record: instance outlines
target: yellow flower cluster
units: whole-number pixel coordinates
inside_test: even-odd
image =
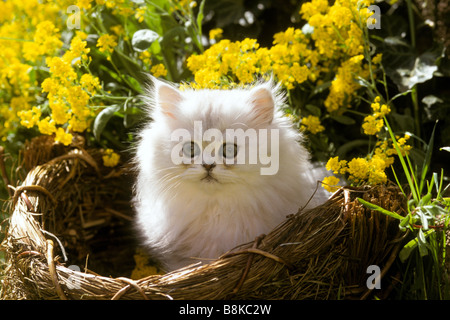
[[[3,141],[9,132],[13,132],[19,124],[28,128],[36,126],[42,134],[54,135],[55,140],[67,145],[72,141],[72,132],[82,132],[87,129],[94,113],[89,106],[90,99],[101,88],[100,79],[88,72],[81,72],[83,66],[86,71],[90,60],[85,33],[78,31],[74,34],[66,50],[63,42],[62,31],[65,27],[64,22],[60,17],[70,3],[64,0],[49,2],[12,0],[0,3],[0,118],[5,124],[0,130]],[[105,35],[100,37],[98,43],[99,51],[110,53],[116,44],[114,36]],[[48,69],[48,74],[40,84],[37,80],[36,72],[44,72]],[[80,1],[76,2],[80,8],[89,9],[92,1]],[[42,93],[46,93],[46,99],[42,101]],[[9,13],[3,16],[5,10]]]
[[[62,45],[59,35],[59,30],[50,20],[45,20],[36,26],[36,30],[34,34],[33,41],[24,43],[23,50],[23,54],[25,59],[31,62],[35,62],[40,56],[47,55],[52,55],[56,53],[60,49]]]
[[[107,54],[111,54],[116,46],[117,46],[117,38],[115,35],[105,34],[99,37],[97,41],[97,47],[99,47],[99,51]]]
[[[338,190],[339,189],[338,185],[340,181],[339,178],[338,178],[334,176],[323,177],[322,185],[326,191],[327,190],[329,192],[334,192]]]
[[[217,28],[210,30],[209,35],[209,39],[212,40],[216,40],[221,38],[223,33],[223,30],[220,28]]]
[[[338,157],[331,158],[326,164],[326,168],[336,174],[344,174],[348,175],[348,180],[353,184],[357,185],[361,183],[366,182],[371,185],[374,185],[387,182],[387,178],[385,171],[387,164],[381,156],[377,155],[373,155],[366,158],[355,158],[348,162],[345,160],[339,160]],[[339,178],[334,177],[335,185],[339,182]],[[323,184],[324,188],[329,190],[329,186]]]
[[[120,155],[116,153],[111,149],[106,149],[103,153],[102,159],[103,161],[104,166],[109,167],[113,167],[117,165],[119,163],[120,159]]]
[[[153,76],[156,77],[166,76],[167,74],[167,70],[163,64],[159,64],[152,66],[152,67],[150,71]]]
[[[57,17],[60,6],[59,1],[51,2],[11,0],[7,1],[0,1],[0,124],[0,136],[3,142],[9,133],[14,132],[21,122],[18,113],[24,111],[31,111],[30,116],[25,120],[35,124],[41,113],[35,108],[38,84],[36,80],[37,69],[35,63],[47,55],[55,54],[60,48],[62,44],[59,33],[60,27]]]
[[[247,38],[242,41],[233,42],[229,40],[225,39],[212,46],[200,55],[194,55],[188,58],[187,66],[194,74],[196,84],[194,86],[198,88],[212,88],[227,87],[230,83],[231,78],[231,86],[236,83],[245,84],[252,83],[258,76],[272,73],[286,88],[291,89],[307,80],[310,73],[308,67],[304,64],[310,62],[310,59],[306,57],[307,52],[313,54],[307,47],[305,43],[305,37],[299,29],[289,28],[284,32],[279,33],[274,36],[274,46],[270,48],[260,47],[256,40]]]
[[[250,39],[246,39],[241,42],[233,42],[227,39],[225,39],[212,46],[201,55],[193,55],[188,58],[187,63],[188,68],[194,73],[196,84],[193,85],[197,88],[211,88],[226,87],[223,83],[228,84],[227,78],[228,74],[235,74],[240,83],[249,83],[253,82],[253,75],[259,71],[257,52],[259,45],[256,40]]]
[[[335,174],[343,175],[347,175],[350,183],[356,185],[363,183],[367,183],[371,185],[375,185],[387,182],[387,177],[385,170],[393,164],[394,160],[394,155],[398,154],[390,138],[382,138],[380,132],[384,125],[384,117],[392,111],[387,104],[380,104],[381,99],[378,95],[370,106],[374,114],[366,116],[363,123],[362,128],[365,134],[370,135],[377,135],[378,140],[372,153],[363,158],[355,158],[348,162],[345,160],[341,160],[337,157],[330,158],[326,165],[326,169]],[[407,154],[412,147],[406,143],[410,136],[405,133],[404,137],[396,136],[397,144],[403,155]],[[339,182],[339,178],[332,176],[323,181],[323,187],[329,191],[335,190],[335,185]]]
[[[48,103],[52,114],[41,120],[42,123],[37,124],[41,133],[46,134],[51,134],[55,133],[55,140],[67,145],[71,143],[72,135],[70,132],[82,132],[87,129],[92,119],[93,114],[92,110],[88,107],[90,98],[93,95],[100,89],[100,82],[98,78],[88,73],[82,74],[79,78],[78,66],[89,61],[88,54],[90,50],[86,46],[86,35],[82,32],[78,32],[71,42],[70,49],[66,51],[62,57],[55,56],[46,58],[46,63],[49,68],[50,76],[41,83],[42,91],[47,93]]]
[[[349,107],[350,105],[351,99],[356,93],[361,86],[358,82],[355,81],[355,75],[359,75],[361,78],[366,79],[369,77],[369,71],[368,66],[363,64],[362,61],[364,57],[361,53],[343,62],[338,68],[334,79],[331,83],[330,92],[325,101],[324,104],[328,112],[332,113],[337,111],[344,107]]]
[[[367,7],[371,4],[371,0],[337,0],[332,6],[328,6],[328,0],[313,0],[303,5],[301,11],[302,17],[308,21],[309,26],[315,28],[310,37],[314,40],[315,46],[321,56],[325,57],[329,60],[324,59],[323,68],[324,72],[328,67],[335,71],[335,76],[331,83],[330,92],[324,104],[328,112],[335,112],[339,110],[343,107],[350,107],[351,98],[355,95],[357,90],[361,87],[359,83],[354,80],[358,76],[364,79],[368,78],[370,74],[369,65],[363,64],[364,54],[363,30],[366,26],[366,22],[371,14]],[[381,59],[379,55],[372,58],[372,64],[379,64]]]
[[[313,134],[316,134],[325,130],[325,127],[321,125],[321,123],[319,117],[310,115],[301,119],[301,128],[310,132]]]
[[[367,80],[370,74],[368,64],[363,63],[364,55],[364,44],[362,28],[366,27],[365,23],[370,14],[367,7],[372,1],[346,0],[338,0],[330,7],[327,0],[314,0],[303,4],[300,13],[308,22],[309,31],[291,28],[274,35],[273,47],[268,48],[260,47],[254,39],[232,42],[228,40],[223,40],[213,45],[201,55],[195,55],[188,58],[187,66],[193,72],[197,88],[210,88],[227,87],[230,81],[245,84],[249,84],[257,78],[271,73],[289,90],[293,89],[308,80],[321,84],[320,78],[332,78],[329,94],[324,103],[328,112],[336,112],[342,108],[348,108],[352,99],[361,85],[355,80],[358,76]],[[380,56],[373,58],[372,63],[380,63]]]
[[[374,101],[371,105],[372,111],[373,109],[373,114],[365,117],[362,127],[365,134],[370,135],[374,135],[378,133],[382,128],[384,124],[383,117],[391,112],[390,107],[385,104],[380,105],[380,98],[378,95],[374,100]]]
[[[140,52],[138,58],[142,61],[143,65],[143,69],[150,72],[153,76],[157,78],[160,77],[166,77],[168,73],[168,71],[165,66],[165,65],[161,63],[157,63],[153,64],[151,52],[147,50],[147,51]]]
[[[350,161],[343,160],[339,160],[339,157],[333,157],[329,159],[326,165],[326,169],[330,171],[334,174],[343,175],[341,176],[347,175],[349,182],[354,185],[358,185],[364,183],[371,185],[386,183],[387,177],[385,170],[393,164],[394,160],[393,154],[394,155],[398,154],[391,141],[386,139],[378,141],[376,145],[373,153],[368,155],[364,158],[359,157],[355,158]],[[410,137],[406,133],[404,137],[396,137],[397,143],[402,153],[406,155],[412,146],[405,144]],[[339,178],[332,176],[324,180],[322,185],[326,190],[331,191],[335,190],[335,187],[339,181]]]

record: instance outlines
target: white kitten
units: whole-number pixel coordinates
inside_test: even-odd
[[[316,189],[317,181],[312,175],[308,152],[301,144],[302,136],[279,109],[284,101],[279,89],[270,82],[257,84],[249,89],[217,90],[179,90],[169,84],[153,79],[154,84],[149,95],[149,114],[153,120],[140,132],[136,155],[138,173],[135,189],[136,226],[142,235],[143,242],[169,271],[201,260],[215,258],[238,245],[254,240],[257,236],[269,232],[290,214],[305,206]],[[325,200],[324,194],[316,195],[307,207],[314,206]],[[258,141],[257,147],[253,144],[255,136]],[[241,139],[244,132],[248,139]],[[234,131],[238,136],[229,135]]]

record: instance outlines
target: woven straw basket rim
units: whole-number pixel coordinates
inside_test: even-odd
[[[86,270],[78,271],[68,267],[69,263],[64,261],[64,241],[52,226],[57,223],[58,215],[69,207],[66,203],[74,200],[62,198],[64,188],[77,189],[78,184],[95,183],[101,186],[110,184],[115,179],[120,179],[129,171],[118,169],[108,169],[102,166],[98,150],[86,150],[79,146],[72,146],[57,156],[31,168],[22,184],[16,188],[10,203],[11,212],[7,234],[2,246],[6,253],[8,267],[3,278],[2,298],[7,299],[226,299],[306,299],[369,298],[371,291],[365,284],[367,266],[373,264],[381,266],[383,277],[392,264],[401,243],[397,227],[393,219],[363,207],[355,198],[360,197],[404,215],[404,201],[398,189],[393,186],[383,186],[359,188],[341,188],[324,204],[313,209],[292,215],[266,235],[262,235],[250,243],[244,244],[208,264],[190,266],[164,275],[153,275],[137,280],[126,277],[111,277]]]

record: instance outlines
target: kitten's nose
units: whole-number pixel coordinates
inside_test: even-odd
[[[216,165],[215,163],[209,164],[204,163],[203,166],[207,171],[209,171],[213,169]]]

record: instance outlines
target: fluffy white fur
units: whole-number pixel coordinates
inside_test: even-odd
[[[160,260],[168,271],[206,259],[214,259],[236,246],[253,240],[259,235],[267,233],[284,220],[288,214],[293,214],[306,205],[316,188],[317,180],[312,174],[308,151],[301,145],[302,136],[278,108],[284,103],[279,89],[270,82],[260,83],[249,89],[217,90],[178,90],[172,85],[153,79],[154,84],[149,93],[149,114],[153,120],[140,132],[136,155],[138,173],[135,189],[136,226],[140,232],[145,246]],[[194,121],[202,121],[203,130],[210,128],[224,129],[237,127],[279,129],[279,171],[274,175],[260,175],[261,164],[242,164],[230,165],[218,164],[211,172],[215,180],[202,180],[208,171],[200,164],[174,165],[171,159],[172,148],[178,143],[170,141],[171,134],[175,129],[184,128],[192,133]],[[307,207],[315,206],[325,198],[316,196]]]

